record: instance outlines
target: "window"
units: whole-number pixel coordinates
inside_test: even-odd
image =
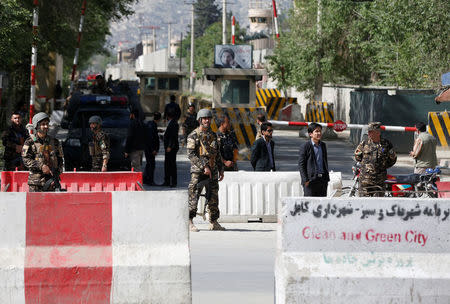
[[[158,90],[167,90],[168,88],[168,79],[166,78],[158,78]]]
[[[158,90],[179,90],[179,79],[177,78],[158,78]]]
[[[169,81],[169,90],[179,90],[179,79],[177,78],[170,78]]]
[[[156,86],[156,81],[155,77],[149,77],[145,78],[145,89],[150,90],[155,90]]]
[[[107,109],[87,110],[87,111],[82,110],[78,111],[75,115],[72,122],[72,128],[89,128],[89,118],[95,115],[102,117],[102,128],[128,128],[130,119],[130,111],[126,108],[121,108],[115,109],[111,108]]]
[[[221,97],[222,103],[233,104],[249,104],[249,80],[222,80],[221,88],[222,98]]]
[[[266,18],[264,17],[259,17],[261,18],[256,18],[258,19],[258,23],[266,23]]]

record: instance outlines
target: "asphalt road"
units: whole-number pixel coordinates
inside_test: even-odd
[[[201,231],[197,233],[190,233],[193,304],[200,304],[208,303],[220,304],[231,303],[235,304],[268,303],[274,303],[274,265],[276,249],[276,224],[260,223],[230,224],[223,224],[227,231],[207,231],[207,224],[197,217],[195,221]],[[300,145],[307,138],[299,138],[298,131],[289,131],[275,130],[274,134],[275,146],[275,158],[278,171],[297,171],[298,151]],[[351,169],[353,162],[352,155],[355,148],[345,138],[345,134],[334,140],[327,140],[329,166],[330,170],[342,172],[344,186],[351,184],[352,173]],[[178,174],[178,188],[186,188],[189,182],[189,172],[190,164],[186,156],[185,149],[181,149],[177,156]],[[392,174],[403,174],[412,173],[412,164],[405,155],[400,155],[398,163],[388,171]],[[157,155],[155,180],[158,184],[163,182],[163,155]],[[240,161],[238,165],[239,169],[251,171],[250,161]],[[169,190],[169,188],[153,187],[148,187],[148,190]]]

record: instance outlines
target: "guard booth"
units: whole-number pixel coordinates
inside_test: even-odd
[[[256,83],[262,79],[267,73],[265,69],[252,69],[251,46],[239,45],[216,45],[214,68],[205,68],[204,73],[209,81],[213,81],[213,99],[212,104],[214,117],[224,114],[228,115],[239,144],[239,159],[250,159],[250,148],[255,140],[257,132],[256,121],[256,116],[260,113],[265,113],[265,108],[256,106]],[[214,118],[211,125],[213,131],[217,131],[218,127]]]
[[[186,75],[186,73],[173,71],[167,72],[158,72],[154,71],[148,72],[143,71],[135,73],[140,79],[140,100],[145,116],[151,116],[151,113],[156,111],[163,112],[166,104],[168,102],[170,95],[174,95],[178,98],[182,95],[183,89],[183,79]]]
[[[213,108],[228,107],[242,107],[246,108],[251,107],[256,107],[256,82],[261,81],[263,76],[267,75],[266,69],[243,69],[221,68],[205,68],[204,73],[207,77],[207,79],[213,81]]]

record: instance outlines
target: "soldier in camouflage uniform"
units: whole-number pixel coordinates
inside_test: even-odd
[[[36,132],[25,141],[22,151],[23,162],[30,172],[28,180],[29,190],[31,192],[43,192],[45,183],[49,180],[52,179],[54,175],[58,175],[62,173],[63,169],[63,154],[61,146],[58,140],[48,135],[47,135],[49,127],[49,116],[45,113],[42,112],[35,115],[32,120],[32,124]],[[54,184],[47,191],[54,191]]]
[[[189,199],[189,208],[190,230],[195,232],[199,231],[193,223],[193,219],[196,215],[199,195],[197,185],[201,181],[205,179],[210,179],[211,190],[212,194],[207,206],[210,223],[210,230],[225,230],[217,221],[220,215],[218,205],[218,192],[219,188],[218,181],[223,180],[223,165],[221,156],[219,152],[216,134],[212,131],[210,127],[212,116],[211,110],[203,109],[198,112],[197,119],[199,120],[200,126],[193,131],[188,137],[187,142],[187,149],[188,157],[191,162],[191,180],[188,187]]]
[[[5,148],[4,153],[4,171],[13,171],[16,167],[20,170],[24,170],[24,167],[21,155],[22,148],[25,141],[29,136],[28,132],[22,124],[22,118],[20,112],[14,112],[11,116],[11,125],[2,135],[2,141]]]
[[[219,127],[217,134],[219,149],[222,159],[224,166],[224,171],[237,171],[238,169],[236,161],[238,150],[236,135],[231,129],[230,119],[227,115],[223,115],[217,120],[217,124]]]
[[[89,143],[89,150],[92,160],[92,171],[103,172],[107,172],[107,166],[110,156],[110,141],[108,135],[104,133],[101,128],[102,122],[101,118],[98,116],[92,116],[89,120],[90,128],[93,134],[93,141]]]
[[[387,168],[391,167],[396,163],[397,157],[392,145],[391,142],[381,137],[381,123],[377,122],[370,122],[368,129],[368,139],[363,140],[358,146],[355,151],[355,159],[361,163],[361,172],[359,178],[359,196],[384,196],[384,192],[385,188],[384,183],[387,177]]]

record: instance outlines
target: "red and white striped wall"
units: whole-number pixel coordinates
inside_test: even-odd
[[[190,258],[188,243],[188,214],[185,191],[151,192],[102,192],[78,193],[0,193],[0,303],[27,303],[58,304],[81,303],[191,303]]]

